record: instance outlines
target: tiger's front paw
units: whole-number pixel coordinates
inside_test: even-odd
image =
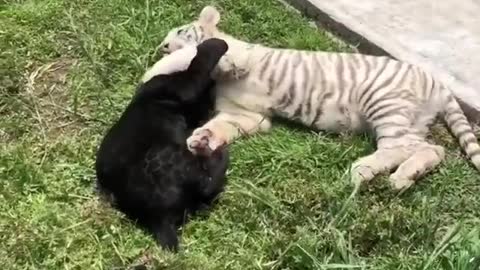
[[[248,70],[243,68],[235,68],[232,73],[233,73],[232,75],[235,80],[239,80],[247,76],[248,74]]]
[[[368,164],[363,164],[360,162],[355,162],[351,167],[349,171],[350,172],[351,180],[352,184],[356,185],[360,185],[365,182],[367,182],[371,180],[376,176],[376,172],[374,171],[372,167],[368,166]]]
[[[226,145],[226,141],[222,139],[216,137],[214,133],[209,129],[196,129],[193,133],[187,140],[187,146],[190,152],[196,155],[210,156],[214,152],[221,147]]]
[[[227,54],[222,57],[218,62],[216,70],[214,70],[214,75],[217,79],[224,80],[238,80],[243,78],[248,75],[249,71],[245,68],[238,66],[230,55]]]

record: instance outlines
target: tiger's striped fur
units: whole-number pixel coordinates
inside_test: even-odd
[[[223,144],[230,143],[240,135],[270,130],[270,117],[279,116],[300,122],[315,129],[338,132],[372,130],[376,136],[377,150],[372,154],[361,158],[353,164],[351,170],[352,180],[356,182],[367,181],[382,173],[396,170],[390,177],[391,184],[398,189],[409,187],[418,178],[438,165],[444,158],[444,150],[441,146],[428,143],[425,139],[426,134],[437,116],[442,115],[448,126],[459,141],[461,146],[478,170],[480,170],[480,147],[469,123],[450,90],[418,67],[386,57],[380,57],[349,53],[333,53],[270,48],[241,41],[220,31],[216,27],[220,19],[220,14],[215,8],[207,6],[202,11],[197,21],[172,30],[162,43],[165,51],[172,51],[192,43],[196,44],[206,39],[214,37],[225,40],[229,46],[229,50],[218,64],[217,107],[218,115],[193,133],[187,142],[194,153],[206,148],[216,149]]]

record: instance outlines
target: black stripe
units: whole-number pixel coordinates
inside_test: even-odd
[[[429,77],[431,78],[432,85],[431,86],[430,92],[429,92],[427,97],[425,98],[429,100],[430,100],[434,91],[436,88],[436,82],[434,78],[433,77]]]
[[[415,68],[412,68],[413,73],[413,77],[410,81],[410,87],[411,89],[415,89],[416,87],[415,83],[416,84],[418,82],[419,78],[419,70],[416,66]]]
[[[291,93],[290,95],[291,91],[290,88],[282,97],[278,104],[276,108],[277,111],[281,111],[283,112],[292,102]]]
[[[312,83],[308,91],[308,97],[305,101],[306,106],[305,117],[306,118],[310,116],[311,109],[312,105],[312,95],[315,90],[315,88],[314,83]]]
[[[367,81],[371,70],[371,66],[369,62],[368,63],[368,58],[364,55],[359,55],[360,64],[364,66],[365,68],[365,72],[361,72],[364,73],[366,75],[364,79],[360,84],[359,82],[359,88],[360,90],[364,89],[363,84]],[[361,70],[361,67],[359,67],[359,70]],[[358,99],[358,94],[357,97]]]
[[[470,144],[475,143],[476,145],[477,141],[477,140],[475,136],[471,136],[473,137],[468,138],[465,140],[463,141],[467,144]]]
[[[387,101],[389,101],[393,99],[398,98],[398,94],[395,92],[389,92],[382,96],[382,97],[377,99],[371,104],[366,108],[365,107],[364,112],[368,119],[370,117],[375,113],[369,111],[373,109],[376,111],[377,111],[376,106],[380,103]]]
[[[293,62],[291,68],[290,86],[288,88],[286,93],[284,93],[281,101],[278,105],[278,110],[282,111],[291,104],[295,97],[295,65],[294,67],[295,62]]]
[[[404,86],[405,82],[405,79],[410,72],[412,67],[411,65],[404,63],[403,62],[402,66],[406,66],[406,70],[403,73],[398,81],[398,82],[394,87],[394,88],[398,88],[398,86]]]
[[[455,108],[456,109],[451,109],[446,112],[447,115],[445,116],[450,117],[457,114],[458,115],[464,116],[462,115],[464,115],[463,112]]]
[[[473,133],[471,129],[466,129],[462,131],[459,131],[455,136],[460,139],[464,136],[470,134],[474,135],[473,134]]]
[[[296,71],[294,67],[292,65],[291,72],[290,85],[287,90],[282,97],[282,98],[279,104],[278,105],[278,110],[282,111],[291,104],[295,97],[295,71]]]
[[[275,58],[273,59],[272,57],[272,63],[269,65],[273,65],[274,67],[275,68],[271,69],[270,74],[268,80],[268,89],[267,94],[270,95],[274,86],[274,82],[276,71],[278,71],[278,68],[277,70],[276,66],[282,54],[282,51],[279,51]]]
[[[296,72],[296,67],[297,69],[299,62],[300,64],[299,58],[296,58],[297,62],[295,63],[294,61],[291,72],[290,84],[291,82],[290,86],[287,91],[289,98],[285,100],[286,101],[282,104],[280,104],[279,109],[282,110],[291,105],[295,98],[296,94],[296,86],[295,82],[296,82],[295,78]],[[296,52],[295,56],[298,56],[298,52]]]
[[[304,60],[302,65],[304,77],[303,87],[302,92],[305,92],[308,87],[308,85],[310,78],[309,70],[307,64],[308,64],[307,61]]]
[[[471,127],[467,124],[463,123],[456,122],[458,123],[453,124],[451,128],[453,130],[467,128]]]
[[[320,107],[316,109],[314,118],[313,119],[310,125],[311,126],[315,126],[315,122],[316,124],[317,122],[323,113],[323,111],[321,107]]]
[[[281,105],[288,101],[289,97],[288,90],[287,92],[283,94],[281,99],[278,102],[278,106],[276,106],[276,109],[279,110],[283,107]]]
[[[295,110],[294,117],[298,117],[300,113],[301,119],[306,118],[304,114],[302,114],[303,110],[304,107],[308,104],[308,100],[305,99],[308,88],[308,84],[310,83],[310,75],[308,67],[308,63],[305,58],[304,60],[303,58],[302,64],[304,79],[302,89],[300,89],[301,93],[303,93],[303,94],[297,109]],[[305,56],[308,57],[308,56],[309,55]]]
[[[385,104],[381,104],[375,107],[375,108],[372,112],[368,112],[369,109],[366,110],[366,118],[369,119],[377,113],[383,109],[387,108],[388,107],[397,105],[398,104],[386,103]],[[381,101],[386,101],[378,98],[377,103],[372,104],[372,109],[376,104]]]
[[[392,115],[396,115],[402,108],[403,107],[395,107],[393,108],[375,116],[372,116],[371,121],[373,122],[378,120]]]
[[[452,125],[459,121],[464,120],[466,120],[464,115],[458,111],[454,113],[448,113],[446,119],[447,117],[447,123],[448,125]],[[455,115],[458,115],[456,118]]]
[[[358,58],[359,54],[351,54],[352,59],[351,63],[353,63],[353,65],[351,65],[358,69],[360,68],[360,62]]]
[[[201,26],[199,26],[200,33],[200,37],[199,42],[203,40],[204,36],[204,28]]]
[[[194,39],[197,43],[198,41],[198,34],[195,26],[192,26],[191,28],[193,31],[195,37]]]
[[[300,65],[301,61],[301,52],[299,51],[294,51],[293,56],[294,60],[292,64],[293,64],[293,68],[295,69],[296,68]]]
[[[423,96],[421,97],[426,97],[426,93],[428,84],[427,77],[426,73],[423,71],[420,72],[421,77],[419,78],[423,78],[421,87],[420,94]]]
[[[350,74],[350,79],[351,87],[352,88],[348,89],[348,101],[349,103],[353,102],[352,97],[354,91],[356,87],[357,80],[356,75],[356,70],[353,64],[352,63],[348,63],[348,66]],[[358,65],[358,62],[355,56],[352,56],[354,60],[355,65]]]
[[[275,86],[275,88],[277,88],[281,86],[285,78],[286,73],[289,61],[289,59],[288,57],[284,57],[283,66],[282,64],[280,76],[279,80]],[[273,89],[269,89],[268,94],[272,94],[270,93],[274,90]],[[283,57],[283,52],[282,55]]]
[[[311,108],[314,104],[313,99],[313,91],[317,91],[321,93],[317,98],[323,98],[323,99],[320,103],[317,108],[314,109],[315,113],[311,121],[310,126],[314,125],[318,120],[323,112],[323,105],[325,98],[329,98],[334,94],[327,92],[328,82],[326,77],[324,68],[321,63],[321,61],[317,58],[320,56],[318,53],[313,55],[315,62],[315,66],[313,70],[317,70],[320,74],[316,78],[316,80],[320,79],[320,84],[317,89],[312,85],[313,90],[311,94],[309,99]]]
[[[325,91],[324,87],[322,87],[325,80],[324,79],[325,76],[324,73],[322,66],[321,66],[316,53],[315,53],[310,56],[312,57],[314,61],[312,63],[312,77],[314,78],[308,91],[308,97],[306,101],[306,110],[305,114],[310,120],[310,114],[312,110],[313,103],[312,98],[312,96],[315,91]],[[316,82],[320,81],[319,80],[323,83],[319,86],[319,90],[315,87]],[[315,71],[316,71],[321,74],[315,78]]]
[[[301,112],[302,106],[300,103],[295,110],[292,117],[295,120],[303,118],[301,116]]]
[[[387,65],[388,64],[388,60],[387,62],[386,60],[380,71],[377,71],[377,73],[372,80],[369,85],[365,87],[362,89],[363,91],[360,96],[358,100],[358,101],[361,105],[361,103],[365,95],[369,93],[372,89],[372,85],[376,82],[379,76],[380,76]],[[368,81],[368,78],[367,79]]]
[[[297,106],[297,107],[293,113],[293,118],[296,119],[301,119],[305,116],[302,114],[302,110],[306,104],[304,103],[309,101],[305,100],[305,95],[308,87],[309,77],[307,65],[307,60],[306,62],[304,58],[301,64],[302,64],[302,70],[304,77],[303,83],[302,88],[298,90],[302,92],[304,97],[300,99],[300,103]]]
[[[409,130],[405,129],[404,129],[396,131],[393,135],[387,135],[377,136],[376,141],[377,139],[377,142],[383,139],[397,139],[406,135],[410,134]]]
[[[385,123],[384,123],[377,125],[374,127],[373,128],[376,134],[377,133],[378,133],[380,129],[392,127],[401,127],[398,123],[394,122],[387,122]]]
[[[289,99],[287,99],[285,103],[280,105],[278,109],[283,110],[285,109],[292,104],[295,100],[296,95],[298,90],[296,87],[297,87],[295,78],[296,76],[296,69],[300,66],[301,62],[301,52],[299,51],[295,51],[294,54],[294,59],[291,76],[291,84],[288,90],[289,94]]]
[[[295,80],[292,80],[292,82],[289,88],[288,89],[287,93],[285,93],[284,97],[287,96],[288,96],[288,98],[284,100],[284,102],[280,104],[278,108],[281,110],[283,110],[289,106],[293,103],[296,95],[296,87]]]
[[[474,156],[480,155],[480,149],[475,149],[477,150],[471,151],[470,153],[466,153],[471,157],[475,157]]]
[[[323,106],[326,100],[333,96],[333,93],[327,92],[329,93],[325,93],[322,97],[322,99],[316,111],[314,119],[311,124],[312,127],[317,121],[318,121],[321,116],[323,112]]]
[[[284,51],[283,50],[279,50],[277,54],[276,55],[275,59],[273,63],[274,65],[278,64],[278,62],[280,59]]]
[[[364,109],[369,107],[368,105],[370,101],[376,92],[385,87],[391,84],[395,78],[395,75],[391,75],[390,78],[389,78],[384,81],[378,86],[370,91],[370,93],[363,104]],[[382,99],[382,97],[375,97],[378,99]]]
[[[469,124],[467,120],[463,117],[459,117],[447,122],[448,125],[453,129],[458,129],[454,127],[457,125],[460,124],[468,125],[469,127]]]
[[[260,61],[261,64],[262,62],[262,66],[260,68],[260,72],[259,77],[262,81],[263,79],[263,77],[266,70],[269,65],[271,59],[275,51],[270,51],[264,55]]]
[[[460,126],[457,126],[458,121],[457,123],[454,124],[451,129],[453,130],[462,129],[471,128],[471,126],[467,123],[459,123],[458,125]]]
[[[317,57],[318,57],[318,55],[314,55],[315,63],[316,63],[316,67],[313,68],[313,72],[317,71],[321,74],[315,78],[317,82],[320,77],[321,86],[320,84],[319,89],[319,91],[327,91],[327,81],[324,69],[321,64]]]
[[[339,99],[341,100],[342,97],[344,92],[345,91],[344,86],[345,81],[343,79],[344,69],[344,65],[343,58],[341,54],[336,54],[337,60],[338,60],[336,68],[338,88],[339,94]]]

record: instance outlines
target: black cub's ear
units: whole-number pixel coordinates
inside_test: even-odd
[[[215,38],[211,38],[203,42],[197,46],[197,53],[189,66],[189,70],[195,72],[200,72],[209,74],[215,67],[222,56],[227,52],[228,48],[227,43],[223,40]]]

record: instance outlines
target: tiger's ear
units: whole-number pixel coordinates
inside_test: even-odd
[[[211,25],[215,26],[219,23],[220,19],[220,14],[218,10],[215,7],[211,6],[205,6],[202,10],[199,17],[199,22],[204,25]]]

